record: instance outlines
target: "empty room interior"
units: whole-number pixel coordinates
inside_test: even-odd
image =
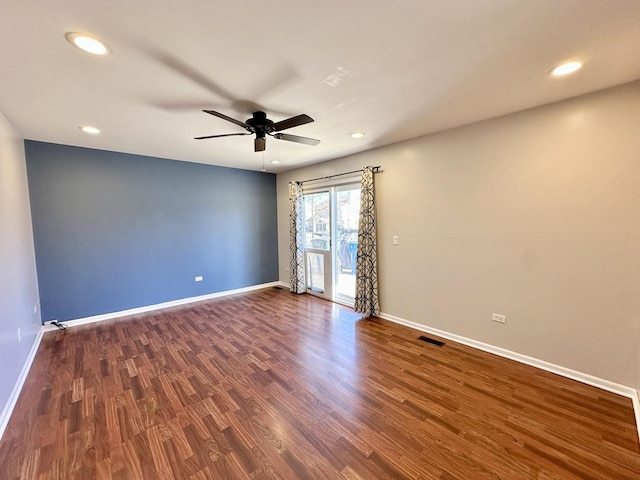
[[[640,4],[635,0],[489,0],[373,2],[232,2],[145,0],[130,2],[9,2],[0,6],[0,449],[0,479],[22,479],[640,479],[640,353]]]

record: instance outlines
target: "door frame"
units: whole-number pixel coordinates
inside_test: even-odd
[[[338,243],[337,234],[337,193],[346,186],[359,185],[360,181],[360,176],[351,178],[344,178],[336,182],[314,185],[315,186],[303,189],[303,199],[305,195],[327,192],[329,197],[329,230],[330,234],[328,250],[312,248],[307,248],[306,243],[306,212],[305,215],[305,237],[304,254],[305,276],[309,275],[308,268],[308,257],[307,253],[315,253],[323,255],[324,259],[324,292],[313,291],[310,286],[308,281],[306,292],[329,300],[333,302],[353,307],[354,298],[336,294],[335,290],[338,280],[338,273],[336,268]],[[306,202],[303,202],[306,208]]]

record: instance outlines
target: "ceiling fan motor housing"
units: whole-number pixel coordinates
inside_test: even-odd
[[[261,111],[257,111],[253,113],[253,117],[249,119],[245,122],[248,126],[247,130],[255,134],[259,137],[265,137],[266,133],[271,133],[274,131],[273,126],[274,122],[266,118],[266,113]]]

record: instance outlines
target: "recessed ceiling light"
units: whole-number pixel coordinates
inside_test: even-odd
[[[281,162],[277,160],[272,160],[268,163],[274,164],[278,164]]]
[[[79,129],[86,133],[93,134],[98,134],[102,132],[97,128],[92,126],[91,126],[83,126],[79,127]]]
[[[353,132],[350,136],[352,137],[350,138],[358,139],[362,138],[366,135],[365,134],[364,132]]]
[[[105,44],[99,40],[89,35],[75,32],[68,32],[65,36],[69,42],[78,48],[86,52],[97,55],[106,55],[109,51]]]
[[[550,75],[555,76],[562,76],[570,74],[578,70],[582,67],[583,63],[579,61],[571,61],[573,62],[568,62],[557,66],[550,71]]]

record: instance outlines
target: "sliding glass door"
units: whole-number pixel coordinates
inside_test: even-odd
[[[358,216],[360,200],[360,183],[354,183],[314,190],[304,194],[305,220],[305,263],[308,292],[337,302],[353,305],[355,290],[355,280],[358,228]]]

